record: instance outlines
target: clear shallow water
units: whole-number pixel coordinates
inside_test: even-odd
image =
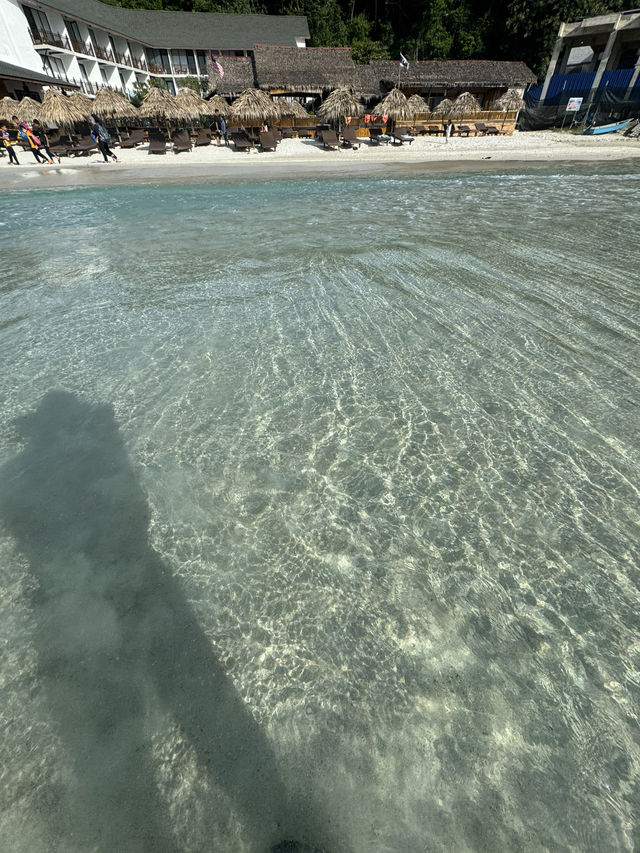
[[[14,851],[262,851],[288,837],[336,851],[631,850],[638,846],[640,642],[638,468],[638,347],[637,218],[640,178],[620,168],[589,175],[586,171],[216,186],[131,187],[6,195],[1,199],[0,378],[1,643],[0,847]]]

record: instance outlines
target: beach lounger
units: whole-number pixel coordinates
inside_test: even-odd
[[[499,130],[497,127],[488,125],[482,122],[473,122],[477,133],[481,133],[483,135],[499,135]]]
[[[361,138],[357,137],[356,128],[347,126],[342,130],[342,140],[346,147],[355,149],[359,148],[362,142]]]
[[[166,154],[166,140],[161,131],[151,129],[148,133],[148,154]]]
[[[415,138],[407,134],[397,133],[394,132],[392,135],[392,144],[397,145],[395,144],[403,145],[405,142],[411,145]]]
[[[337,150],[340,146],[340,142],[337,133],[333,130],[323,130],[321,133],[321,140],[324,148]]]
[[[135,148],[135,146],[144,142],[145,140],[145,135],[143,130],[133,130],[128,137],[122,139],[120,146],[122,148]]]
[[[472,128],[466,125],[458,125],[458,127],[454,129],[453,133],[455,133],[458,135],[466,135],[467,137],[473,132]]]
[[[200,128],[198,132],[194,143],[196,147],[205,146],[211,144],[212,138],[212,132],[210,128]]]
[[[264,131],[259,133],[259,140],[260,150],[265,151],[271,150],[275,151],[277,143],[274,135],[272,131]]]
[[[382,128],[378,127],[369,127],[370,140],[371,144],[376,145],[383,143],[388,144],[391,139],[391,137],[383,132]]]
[[[192,150],[192,146],[187,130],[182,130],[177,132],[173,136],[173,150],[175,154]]]
[[[231,131],[229,135],[235,151],[245,150],[249,153],[253,145],[253,144],[245,132],[241,131]]]
[[[69,156],[87,156],[91,153],[98,151],[98,144],[89,136],[84,136],[79,140],[66,148],[66,154]]]
[[[445,134],[445,130],[443,126],[430,124],[425,126],[425,130],[426,134],[431,135],[436,135]]]

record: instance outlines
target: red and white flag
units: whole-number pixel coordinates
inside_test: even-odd
[[[213,55],[214,54],[210,54],[210,58],[217,71],[221,79],[224,75],[224,70],[220,63],[218,61]]]

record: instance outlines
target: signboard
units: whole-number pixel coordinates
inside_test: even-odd
[[[569,111],[576,112],[580,109],[583,99],[582,97],[575,97],[569,99],[566,106],[566,111],[569,112]]]

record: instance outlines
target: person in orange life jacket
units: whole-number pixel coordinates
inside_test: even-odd
[[[40,152],[40,141],[34,134],[31,127],[25,122],[19,120],[17,116],[12,116],[12,121],[17,124],[19,137],[28,142],[31,150],[37,163],[48,163],[49,165],[53,165],[53,159],[48,159]]]
[[[33,127],[33,132],[40,141],[40,149],[45,152],[52,162],[54,158],[60,163],[60,157],[50,151],[48,136],[44,128],[41,124],[38,119],[34,119],[32,127]]]
[[[9,133],[4,123],[0,128],[0,138],[4,147],[7,151],[9,158],[9,165],[13,164],[20,165],[13,147],[13,142],[10,140]]]

